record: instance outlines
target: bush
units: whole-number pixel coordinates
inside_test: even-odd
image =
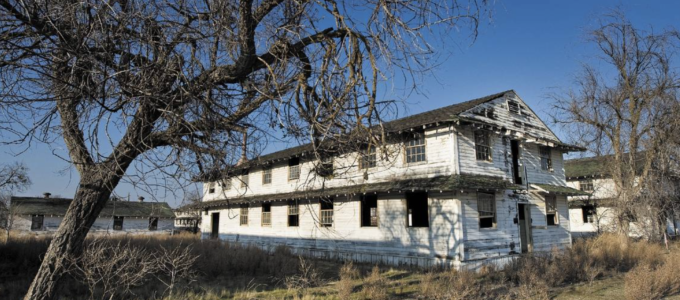
[[[339,275],[339,280],[336,286],[339,299],[348,299],[350,298],[354,288],[353,280],[358,279],[360,275],[358,270],[351,261],[349,261],[344,263],[340,270]]]
[[[366,299],[375,300],[382,300],[389,299],[389,285],[386,279],[381,276],[380,270],[378,266],[374,266],[370,275],[364,281],[363,294]]]
[[[625,294],[627,300],[641,300],[646,299],[653,300],[660,299],[666,296],[678,293],[680,292],[680,277],[676,275],[680,267],[680,253],[676,252],[667,256],[664,262],[655,264],[642,264],[630,271],[625,277]]]

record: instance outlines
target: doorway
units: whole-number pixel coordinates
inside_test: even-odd
[[[522,177],[520,173],[519,158],[520,153],[519,141],[517,140],[511,140],[511,146],[512,164],[513,176],[513,180],[515,184],[522,184]]]
[[[520,231],[520,235],[521,253],[527,253],[533,251],[533,243],[531,225],[532,221],[530,211],[530,204],[518,204],[518,222]]]
[[[220,214],[218,213],[212,213],[211,224],[211,236],[209,236],[213,239],[218,239],[219,237],[219,222]]]

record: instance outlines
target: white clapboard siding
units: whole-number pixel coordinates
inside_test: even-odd
[[[113,229],[113,219],[109,217],[101,217],[96,219],[89,232],[91,234],[170,234],[174,226],[174,219],[166,218],[159,218],[157,230],[150,231],[148,228],[149,222],[148,218],[143,218],[125,217],[123,223],[123,230],[117,231]],[[14,216],[15,220],[13,229],[23,233],[40,234],[52,234],[57,231],[63,217],[49,216],[45,216],[43,220],[43,228],[40,230],[31,231],[32,217],[24,215]]]

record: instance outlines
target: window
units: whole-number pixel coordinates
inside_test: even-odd
[[[596,213],[596,208],[592,205],[584,205],[582,208],[583,223],[595,223]]]
[[[369,196],[364,196],[361,202],[361,227],[377,227],[378,225],[377,199],[377,195],[367,195]]]
[[[114,216],[113,230],[118,231],[124,230],[123,229],[123,225],[124,217],[120,216]]]
[[[262,226],[271,226],[271,203],[263,203],[262,206],[262,220],[261,222]]]
[[[428,204],[428,194],[425,192],[407,192],[405,195],[406,199],[407,213],[407,227],[429,227]]]
[[[334,172],[333,157],[327,157],[322,159],[321,159],[320,163],[317,165],[317,169],[316,171],[318,175],[328,178],[333,176]]]
[[[515,120],[514,122],[513,120],[513,124],[516,128],[521,129],[523,128],[523,123],[519,121]]]
[[[154,231],[157,230],[158,226],[158,217],[152,217],[150,218],[149,219],[149,224],[148,228],[150,231]]]
[[[241,226],[246,225],[248,225],[248,214],[249,208],[247,204],[242,204],[240,208],[240,224]]]
[[[558,225],[559,223],[559,218],[557,212],[557,205],[556,196],[554,195],[545,195],[546,211],[547,225],[550,226]]]
[[[359,167],[362,169],[366,169],[376,167],[376,163],[377,159],[376,150],[374,146],[369,146],[366,150],[362,151],[361,156],[360,163]]]
[[[224,188],[224,190],[230,190],[232,186],[232,180],[229,176],[228,178],[224,180],[223,184]]]
[[[35,231],[42,230],[43,228],[44,219],[44,215],[33,215],[32,217],[31,230]]]
[[[248,170],[244,170],[241,177],[241,187],[246,189],[249,183],[249,172]]]
[[[211,194],[215,193],[215,190],[214,183],[209,183],[209,186],[208,193]]]
[[[496,228],[495,199],[495,195],[490,193],[477,193],[477,202],[479,218],[479,228]]]
[[[288,226],[291,227],[298,227],[299,225],[299,206],[296,200],[293,200],[288,203]]]
[[[545,171],[553,171],[551,156],[551,148],[549,147],[540,146],[539,148],[539,152],[541,161],[541,169]]]
[[[583,180],[579,181],[579,189],[582,191],[587,192],[591,192],[594,190],[593,181],[592,179],[587,179],[589,180]]]
[[[479,130],[474,133],[475,144],[476,158],[477,160],[492,161],[492,154],[490,144],[490,139],[488,131]]]
[[[272,180],[272,167],[270,166],[268,166],[263,169],[262,178],[262,184],[271,184]]]
[[[289,161],[289,180],[296,180],[300,178],[300,159],[298,158],[291,158]]]
[[[320,199],[320,222],[322,227],[331,227],[333,224],[333,199],[328,198],[330,199]]]
[[[405,152],[406,150],[406,163],[411,163],[422,162],[426,161],[425,142],[424,138],[421,136],[417,136],[407,142]]]
[[[521,114],[521,107],[518,101],[512,100],[508,100],[508,108],[509,112],[516,114]]]
[[[482,108],[474,112],[475,114],[481,116],[491,119],[495,119],[494,110],[493,108]]]

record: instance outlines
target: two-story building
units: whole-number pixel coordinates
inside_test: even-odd
[[[256,245],[265,248],[285,245],[301,254],[359,261],[426,266],[437,265],[460,266],[505,259],[517,253],[548,250],[567,246],[571,244],[567,196],[583,193],[566,185],[562,158],[564,153],[583,149],[562,142],[514,91],[510,90],[384,123],[390,142],[382,147],[368,147],[360,152],[342,153],[319,164],[310,145],[304,145],[254,158],[237,166],[231,177],[204,181],[204,199],[196,208],[201,209],[203,237]],[[323,174],[319,175],[318,165],[325,165]]]

